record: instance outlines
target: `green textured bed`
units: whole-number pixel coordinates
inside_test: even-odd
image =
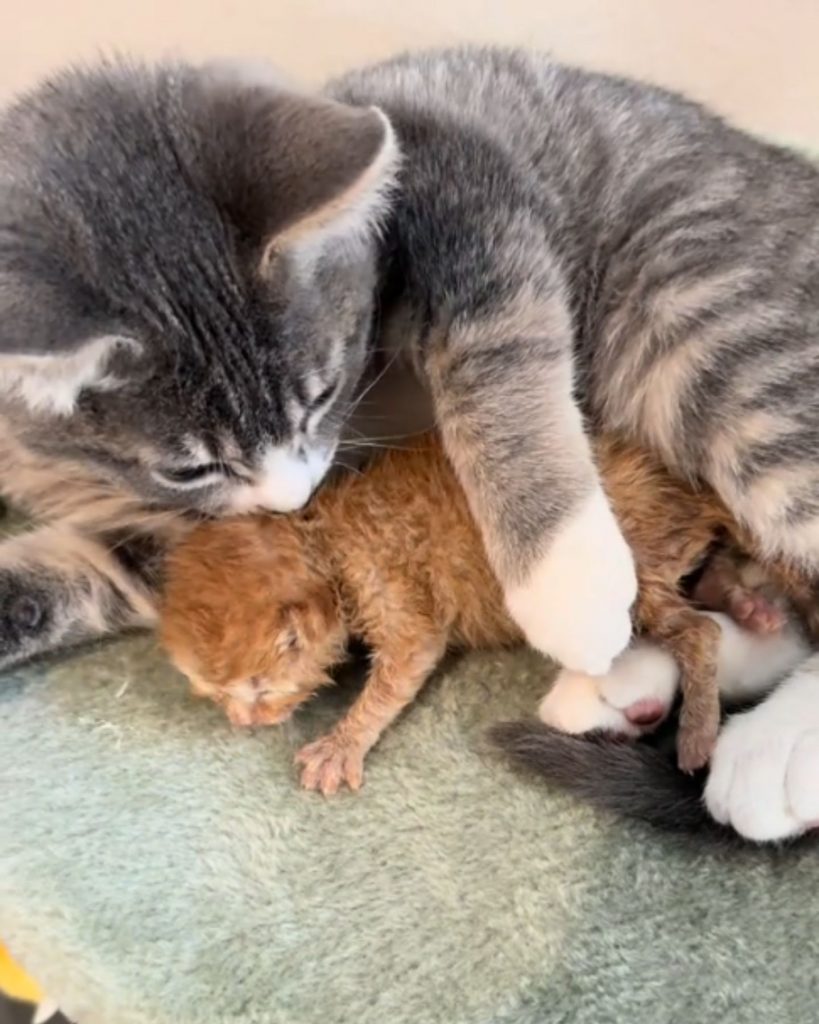
[[[232,732],[217,710],[193,700],[146,636],[113,643],[4,678],[0,692],[3,785],[0,795],[0,935],[77,1024],[490,1024],[641,1022],[807,1022],[814,1019],[819,966],[819,868],[814,850],[720,852],[604,818],[511,774],[487,747],[484,728],[501,718],[529,712],[545,687],[549,669],[527,652],[453,660],[372,754],[363,791],[329,800],[299,791],[291,761],[296,746],[336,715],[351,686],[326,694],[289,726],[252,735]]]

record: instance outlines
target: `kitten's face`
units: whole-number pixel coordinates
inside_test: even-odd
[[[82,461],[150,502],[216,514],[262,508],[287,511],[303,505],[331,463],[341,427],[366,363],[376,281],[373,232],[397,159],[392,134],[382,115],[288,94],[267,82],[250,82],[230,72],[173,67],[65,75],[12,108],[0,122],[0,409],[31,447],[61,460]]]
[[[249,671],[251,663],[237,664],[237,673],[218,681],[194,671],[187,673],[194,695],[209,699],[221,707],[233,725],[244,727],[282,724],[321,687],[332,683],[331,679],[312,651],[300,647],[293,637],[292,627],[286,626],[270,639],[270,646],[264,658],[253,658],[255,671]]]
[[[233,723],[242,726],[276,724],[285,720],[320,687],[332,682],[327,671],[344,657],[346,635],[330,585],[318,573],[305,550],[298,523],[285,518],[267,519],[248,517],[200,525],[168,558],[160,619],[160,638],[174,665],[189,678],[193,692],[220,705]]]

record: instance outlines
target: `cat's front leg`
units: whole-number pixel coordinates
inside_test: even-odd
[[[632,557],[601,485],[573,393],[570,321],[561,294],[540,301],[525,293],[500,316],[454,325],[428,348],[426,367],[443,441],[482,532],[489,559],[504,588],[508,610],[532,646],[572,669],[593,674],[605,674],[614,658],[627,646],[631,632],[630,610],[637,587]]]
[[[51,525],[8,538],[0,544],[0,669],[8,668],[38,655],[70,647],[82,642],[130,628],[150,627],[156,621],[153,594],[156,553],[153,538],[125,537],[111,543],[83,535],[67,526]]]

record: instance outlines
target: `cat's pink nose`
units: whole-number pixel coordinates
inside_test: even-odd
[[[626,717],[631,724],[644,727],[656,725],[665,717],[666,707],[660,700],[649,698],[637,701],[624,710]]]

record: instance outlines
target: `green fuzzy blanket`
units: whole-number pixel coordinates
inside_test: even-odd
[[[364,789],[329,800],[298,790],[291,757],[298,745],[331,722],[351,695],[350,685],[325,694],[286,728],[250,734],[234,733],[215,708],[193,700],[146,636],[119,641],[13,674],[0,683],[0,936],[77,1024],[617,1024],[811,1022],[819,1016],[819,864],[816,851],[719,851],[604,818],[511,773],[486,745],[485,728],[497,720],[530,713],[545,688],[550,670],[528,652],[453,659],[371,754]]]

